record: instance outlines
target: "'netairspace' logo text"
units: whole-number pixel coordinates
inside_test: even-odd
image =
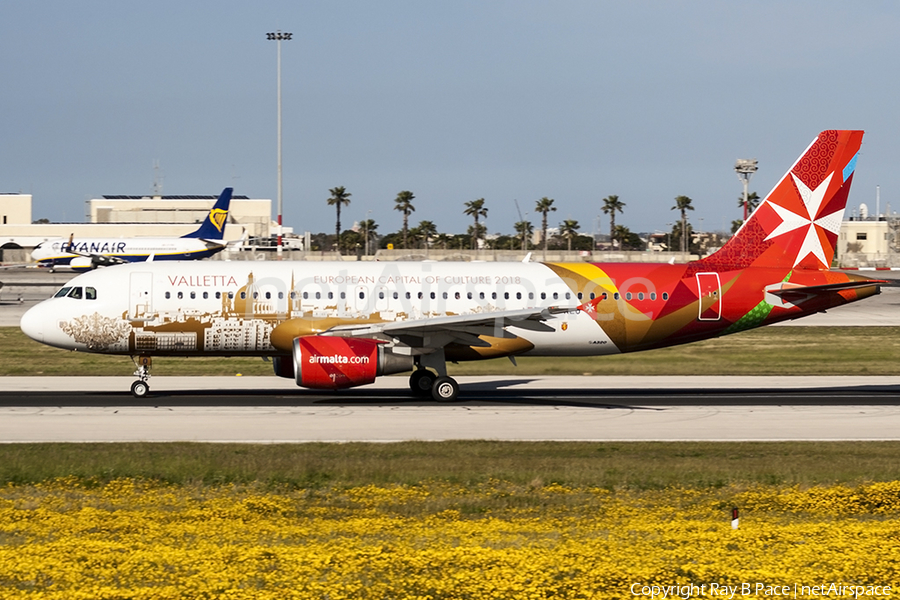
[[[864,597],[886,597],[891,595],[891,586],[870,586],[828,583],[816,585],[793,584],[789,585],[775,585],[760,583],[743,583],[732,585],[715,583],[698,585],[693,584],[665,586],[635,583],[630,586],[632,596],[645,596],[650,598],[673,599],[683,599],[703,597],[712,597],[733,599],[736,595],[743,596],[809,598],[816,597],[830,597],[834,598],[847,597],[857,598]]]

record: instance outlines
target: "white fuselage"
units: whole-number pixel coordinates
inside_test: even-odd
[[[396,321],[539,307],[571,307],[548,321],[550,331],[506,328],[534,345],[527,355],[595,355],[619,352],[595,320],[576,307],[588,300],[544,264],[536,263],[351,262],[345,263],[289,262],[199,262],[135,263],[93,271],[74,278],[55,297],[32,308],[22,319],[22,328],[32,339],[63,348],[111,353],[191,355],[207,353],[235,355],[247,354],[264,355],[278,353],[269,342],[269,334],[278,324],[290,319],[302,318],[327,322]]]
[[[32,259],[41,264],[83,266],[79,264],[79,259],[88,259],[84,263],[89,264],[91,255],[100,255],[116,257],[129,262],[137,262],[144,261],[151,256],[156,260],[184,260],[205,258],[224,248],[224,242],[219,246],[211,245],[198,238],[111,238],[77,239],[70,244],[67,240],[61,238],[40,243],[32,252]]]

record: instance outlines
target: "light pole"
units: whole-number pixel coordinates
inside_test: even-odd
[[[281,86],[281,40],[286,41],[292,39],[292,33],[284,33],[279,30],[273,33],[267,33],[267,40],[276,40],[277,54],[277,208],[278,212],[277,221],[277,257],[280,261],[282,257],[282,214],[283,204],[282,181],[282,131]]]
[[[364,221],[365,239],[365,253],[368,258],[369,252],[369,233],[368,229],[369,217],[372,211],[368,210],[366,213],[366,220]]]
[[[743,183],[744,193],[744,200],[743,204],[744,212],[744,222],[746,222],[748,217],[748,193],[749,181],[752,176],[758,169],[758,163],[757,159],[737,159],[734,169],[740,179]]]

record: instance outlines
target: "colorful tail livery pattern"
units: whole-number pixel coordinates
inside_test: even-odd
[[[808,269],[828,269],[833,258],[845,207],[863,135],[862,131],[831,131],[821,133],[772,191],[733,238],[719,252],[701,261],[705,270],[731,270],[757,266]]]
[[[131,393],[145,396],[151,356],[250,355],[273,357],[274,374],[295,379],[302,388],[338,389],[368,384],[381,375],[413,371],[408,384],[413,393],[444,401],[456,398],[460,387],[447,373],[446,362],[517,356],[590,356],[645,350],[697,341],[804,316],[877,294],[886,282],[829,270],[862,138],[860,131],[828,131],[822,132],[738,232],[718,253],[687,264],[593,263],[306,262],[268,261],[137,263],[87,273],[72,280],[53,297],[32,308],[22,317],[21,329],[36,341],[71,350],[132,355],[139,366]]]
[[[834,255],[863,131],[822,131],[732,239],[713,255],[686,265],[637,265],[633,264],[549,265],[562,277],[571,278],[583,287],[590,282],[625,306],[607,305],[602,294],[581,308],[590,313],[621,351],[633,351],[699,340],[810,314],[878,293],[878,287],[868,279],[827,270]]]

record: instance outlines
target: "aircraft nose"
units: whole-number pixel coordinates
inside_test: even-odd
[[[27,336],[36,341],[44,343],[44,327],[47,321],[47,317],[43,305],[39,304],[25,312],[20,321],[20,328]]]

